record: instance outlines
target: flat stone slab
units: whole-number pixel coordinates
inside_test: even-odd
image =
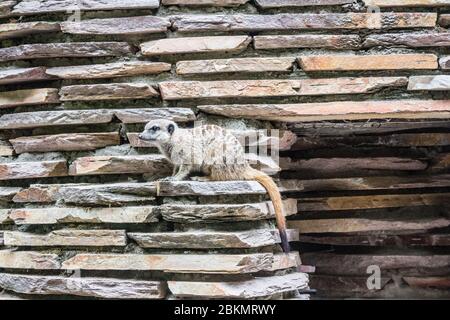
[[[240,221],[252,221],[266,219],[271,219],[275,218],[275,215],[272,203],[268,201],[269,202],[242,204],[216,204],[194,205],[162,205],[160,209],[163,219],[174,222],[183,223],[214,223]],[[297,199],[287,199],[283,201],[284,213],[287,216],[297,214]]]
[[[438,69],[437,56],[433,54],[393,54],[391,55],[331,55],[303,56],[298,58],[299,64],[304,71],[352,71],[375,70],[404,70],[427,69]]]
[[[236,248],[254,248],[274,245],[280,242],[279,233],[275,230],[259,229],[257,230],[234,232],[208,231],[204,230],[183,232],[146,233],[127,233],[128,237],[136,241],[140,247],[147,248],[172,248],[176,249],[183,248],[195,249]]]
[[[154,88],[147,84],[143,83],[110,83],[106,84],[73,85],[62,87],[59,92],[61,101],[81,101],[104,100],[131,99],[143,99],[158,96],[160,95]]]
[[[40,127],[46,127],[68,125],[99,124],[112,122],[113,114],[112,110],[102,109],[96,110],[72,110],[50,111],[28,112],[17,113],[11,114],[7,114],[0,116],[0,126],[3,129],[22,129]]]
[[[444,228],[450,226],[450,220],[445,218],[412,220],[401,221],[395,220],[389,220],[354,218],[343,218],[341,219],[326,219],[304,220],[296,220],[288,221],[288,227],[298,229],[300,234],[315,233],[341,233],[364,232],[384,231],[386,232],[415,231],[428,230],[438,228]]]
[[[364,4],[367,6],[378,7],[433,7],[446,6],[450,6],[449,2],[446,0],[364,0]]]
[[[421,90],[438,91],[443,91],[450,90],[450,75],[437,75],[433,76],[409,76],[408,90],[415,91]]]
[[[101,79],[105,78],[128,77],[140,75],[157,74],[171,70],[171,65],[167,63],[157,62],[135,61],[125,61],[127,62],[108,63],[104,64],[86,65],[75,66],[57,67],[47,68],[45,73],[50,76],[62,79]]]
[[[120,137],[118,132],[108,132],[106,133],[79,133],[59,134],[53,135],[31,136],[21,137],[9,140],[17,154],[28,152],[42,152],[65,151],[74,151],[93,150],[112,145],[120,145]]]
[[[59,23],[54,22],[36,21],[34,22],[12,23],[8,23],[0,24],[0,40],[23,37],[35,34],[47,33],[52,32],[60,32],[60,27]]]
[[[259,97],[294,96],[310,95],[343,94],[357,94],[375,92],[390,87],[406,86],[407,82],[407,77],[363,77],[359,78],[336,78],[314,79],[292,80],[238,80],[216,81],[168,81],[159,83],[160,90],[163,100],[173,100],[207,98]]]
[[[210,36],[206,37],[183,37],[181,42],[179,38],[174,38],[162,39],[143,43],[140,45],[142,54],[145,56],[166,55],[190,53],[202,53],[225,52],[240,52],[245,50],[252,39],[247,36]]]
[[[159,154],[150,154],[148,155],[118,156],[103,156],[83,157],[79,158],[72,162],[69,168],[69,175],[86,175],[107,174],[130,173],[140,174],[145,173],[171,174],[171,167],[165,157]]]
[[[448,70],[450,69],[450,56],[445,56],[440,59],[439,60],[439,64],[441,69]]]
[[[169,290],[177,297],[190,298],[199,298],[203,297],[219,299],[245,299],[258,298],[291,291],[307,289],[309,281],[308,275],[304,273],[293,273],[281,276],[259,277],[247,281],[223,282],[206,282],[168,281]]]
[[[88,230],[66,229],[56,230],[44,235],[14,231],[4,231],[4,245],[8,246],[45,247],[51,247],[55,246],[60,247],[74,246],[87,247],[95,247],[116,246],[121,247],[127,245],[127,239],[125,230]]]
[[[241,58],[225,59],[201,60],[179,61],[176,65],[176,72],[181,75],[198,74],[209,74],[232,73],[246,73],[269,72],[287,72],[292,70],[295,59],[294,57],[277,57],[275,58]]]
[[[47,72],[44,67],[34,67],[30,68],[26,68],[4,69],[0,69],[0,85],[22,83],[36,81],[48,80],[55,78],[45,73]]]
[[[450,114],[450,106],[447,100],[406,100],[401,100],[359,101],[357,102],[351,101],[315,103],[291,104],[252,104],[218,105],[201,105],[197,108],[207,113],[236,118],[247,118],[273,121],[292,122],[320,121],[325,120],[349,120],[372,119],[384,119],[397,118],[401,119],[434,118],[448,118]]]
[[[368,35],[363,43],[363,47],[367,48],[370,47],[379,46],[388,47],[392,46],[397,47],[410,47],[414,48],[427,47],[446,47],[450,46],[450,32],[436,32],[430,33],[420,32],[413,32],[411,33],[396,33],[374,34]]]
[[[61,28],[62,32],[70,34],[87,35],[138,35],[158,33],[165,33],[171,24],[168,18],[152,16],[136,16],[134,17],[113,18],[84,20],[77,22],[61,22]]]
[[[175,16],[171,18],[173,28],[178,32],[235,31],[241,31],[252,32],[270,30],[268,31],[281,30],[306,30],[349,29],[385,29],[408,28],[435,28],[437,17],[437,13],[384,13],[327,13],[317,14],[313,13],[297,14],[284,14],[262,15],[240,14],[202,15],[204,14],[183,15]]]
[[[163,299],[166,295],[166,283],[159,281],[123,280],[110,278],[72,277],[33,275],[12,274],[2,273],[0,276],[0,286],[7,290],[22,294],[41,295],[64,295],[101,298],[106,299]]]
[[[353,2],[350,0],[255,0],[257,5],[263,8],[274,8],[293,7],[316,6],[332,6],[348,4]]]
[[[326,35],[305,34],[301,35],[275,35],[253,36],[254,49],[268,49],[295,48],[318,48],[337,49],[358,49],[361,45],[361,38],[357,35]]]
[[[85,110],[40,111],[36,112],[26,112],[7,114],[0,116],[0,126],[3,129],[21,129],[41,127],[89,124],[95,124],[108,123],[112,121],[114,115],[124,123],[145,123],[153,119],[158,119],[163,118],[170,119],[177,122],[183,122],[192,121],[197,118],[191,108],[141,108],[139,109],[107,109]]]
[[[79,223],[88,224],[107,223],[111,224],[126,223],[153,223],[158,222],[159,213],[156,206],[131,206],[129,207],[89,208],[81,207],[63,207],[41,208],[31,208],[11,209],[7,217],[17,225],[61,224],[68,223]]]
[[[25,44],[14,47],[9,47],[0,49],[0,62],[19,60],[46,58],[72,58],[97,57],[120,56],[130,54],[132,53],[131,47],[125,42],[74,42],[70,43]]]
[[[438,21],[439,25],[443,27],[447,27],[450,26],[450,14],[441,14],[440,16],[439,14],[439,19]]]
[[[0,93],[0,109],[5,108],[12,108],[20,106],[29,106],[45,104],[54,104],[59,103],[58,89],[50,88],[42,88],[40,89],[28,89],[12,91],[4,91]]]
[[[273,259],[273,254],[269,253],[263,254],[238,254],[234,255],[230,254],[79,254],[63,262],[62,269],[75,270],[128,270],[151,271],[161,271],[175,273],[225,274],[243,274],[261,271],[265,268],[271,266]]]
[[[11,156],[14,154],[14,150],[12,146],[5,141],[1,140],[0,141],[0,156]]]
[[[23,189],[20,187],[0,187],[0,201],[4,201],[7,202],[11,201],[14,196]]]
[[[138,203],[147,202],[153,200],[156,193],[156,187],[154,182],[144,183],[132,183],[127,182],[123,183],[99,184],[36,184],[17,192],[13,199],[14,202],[21,203],[25,202],[38,203],[49,203],[59,201],[66,203],[82,205],[97,205],[118,206],[130,203]],[[138,210],[135,214],[140,214]]]
[[[155,9],[159,7],[159,0],[110,0],[106,1],[98,0],[85,0],[75,3],[70,0],[24,0],[15,6],[12,13],[16,15],[34,15],[40,13],[49,13],[64,12],[76,10],[86,11],[101,10],[119,10],[142,9]]]
[[[60,269],[60,264],[59,260],[58,255],[54,254],[49,254],[37,252],[29,251],[20,251],[4,250],[0,250],[0,268],[13,269],[27,269],[50,270]]]
[[[186,122],[193,121],[197,118],[191,108],[184,108],[170,107],[168,108],[150,108],[128,109],[120,109],[114,110],[114,114],[121,122],[126,123],[146,123],[151,120],[158,119],[169,119],[176,122]],[[1,123],[1,117],[0,119],[0,125]]]
[[[162,5],[169,6],[169,5],[184,6],[202,6],[223,7],[236,7],[240,5],[242,5],[250,1],[251,0],[162,0]]]
[[[8,209],[0,209],[0,224],[2,224],[6,223],[10,221],[9,218],[9,214],[10,210]]]
[[[15,1],[2,1],[0,4],[0,18],[2,18],[11,16],[11,12],[14,6],[15,4],[16,6],[17,1],[13,0]]]
[[[0,163],[0,180],[30,179],[36,178],[67,176],[67,165],[65,160],[51,160],[49,161],[19,162],[10,162]]]
[[[257,194],[265,194],[266,192],[264,188],[256,181],[221,181],[207,182],[191,181],[162,181],[158,182],[158,196],[184,196],[188,195],[205,196],[228,195]]]

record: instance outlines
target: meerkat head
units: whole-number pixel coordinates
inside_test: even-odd
[[[138,135],[139,139],[146,141],[151,141],[157,143],[165,143],[169,142],[174,132],[178,127],[176,123],[170,120],[162,119],[158,119],[156,120],[152,120],[146,124],[143,132]]]

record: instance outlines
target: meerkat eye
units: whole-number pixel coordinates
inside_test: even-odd
[[[158,126],[154,126],[150,129],[153,131],[158,131],[160,128]]]

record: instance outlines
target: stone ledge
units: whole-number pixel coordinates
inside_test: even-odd
[[[36,21],[34,22],[9,23],[0,24],[0,40],[3,40],[13,38],[18,38],[36,34],[55,32],[60,32],[60,27],[59,23],[55,22]]]
[[[38,252],[24,251],[0,250],[0,268],[11,269],[22,269],[55,270],[60,268],[60,264],[59,260],[58,255],[54,254],[49,254]]]
[[[304,273],[293,273],[288,275],[265,277],[260,277],[245,281],[237,282],[198,282],[176,281],[169,281],[168,284],[170,290],[175,296],[185,298],[198,298],[233,299],[246,299],[259,298],[276,294],[304,289],[308,289],[308,275]]]
[[[55,104],[59,103],[58,89],[52,88],[42,88],[40,89],[28,89],[12,91],[5,91],[0,93],[0,109],[5,108],[12,108],[20,106],[28,106],[50,104]]]
[[[319,121],[326,120],[351,120],[374,119],[388,119],[392,118],[403,119],[414,119],[423,118],[428,119],[449,118],[450,114],[450,105],[447,100],[408,100],[355,101],[344,101],[317,103],[289,104],[246,104],[224,105],[201,105],[197,107],[204,112],[229,117],[247,118],[272,121],[293,122]]]
[[[74,5],[73,1],[69,0],[29,0],[27,1],[22,1],[14,7],[12,14],[17,15],[33,15],[43,13],[53,13],[66,12],[70,10],[78,9],[82,11],[107,10],[119,10],[142,9],[155,9],[159,7],[159,0],[111,0],[107,1],[97,0],[84,0]]]
[[[307,79],[297,80],[238,80],[216,81],[167,81],[159,83],[160,92],[163,100],[175,100],[209,98],[227,98],[250,97],[273,97],[296,96],[319,95],[355,94],[372,93],[386,88],[397,87],[402,87],[407,85],[407,77],[365,77],[355,78],[343,77],[341,78]]]
[[[384,13],[356,13],[290,14],[258,15],[245,14],[227,15],[206,15],[200,14],[171,16],[172,26],[176,31],[181,32],[243,31],[252,32],[270,30],[315,30],[338,29],[385,29],[408,28],[435,28],[437,17],[437,13]]]
[[[116,247],[121,247],[126,246],[127,242],[126,234],[125,230],[88,230],[65,229],[61,230],[56,230],[44,235],[23,232],[11,231],[4,231],[4,246],[31,247],[70,247],[74,246],[79,247],[107,247],[111,246]]]
[[[171,24],[168,18],[153,16],[130,16],[132,17],[115,18],[93,19],[84,20],[77,22],[62,22],[61,25],[62,32],[70,34],[83,35],[139,35],[159,33],[163,33],[167,31]]]
[[[377,46],[381,46],[385,47],[390,46],[419,48],[424,47],[446,47],[450,46],[450,32],[435,32],[431,33],[415,32],[411,33],[395,33],[375,34],[371,34],[367,36],[363,44],[363,47],[366,48]]]
[[[135,254],[79,254],[63,262],[62,269],[75,270],[127,270],[150,271],[161,271],[173,273],[189,273],[212,274],[243,274],[261,271],[271,266],[273,259],[273,254],[239,254],[235,255],[219,254],[165,254],[149,254],[145,255]]]
[[[309,56],[303,56],[298,58],[299,64],[304,71],[353,71],[376,70],[424,70],[429,69],[433,70],[438,68],[437,61],[437,56],[433,54],[394,54],[390,55],[331,55]]]
[[[159,208],[164,219],[168,221],[183,223],[215,223],[222,222],[245,221],[252,221],[266,219],[271,219],[275,218],[273,206],[271,202],[267,201],[268,202],[243,204],[222,204],[188,205],[164,205]],[[287,216],[297,214],[297,199],[287,199],[283,201],[284,213]]]
[[[35,178],[55,177],[66,176],[67,174],[67,165],[65,160],[52,160],[54,161],[16,162],[10,162],[0,163],[0,180],[30,179]]]
[[[450,75],[436,75],[432,76],[409,76],[408,90],[411,91],[427,90],[430,91],[446,91],[450,90]]]
[[[38,81],[49,80],[54,78],[46,73],[45,67],[32,67],[30,68],[24,68],[4,69],[0,70],[0,85],[21,83]]]
[[[0,62],[19,60],[47,58],[70,58],[99,57],[120,56],[130,54],[132,53],[132,49],[127,42],[73,42],[71,43],[26,44],[13,47],[9,47],[0,49]]]
[[[53,135],[33,136],[21,137],[9,140],[17,154],[28,152],[41,152],[64,151],[74,151],[93,150],[112,145],[120,145],[120,137],[118,132],[104,133],[79,133],[59,134]]]
[[[295,61],[295,57],[278,57],[274,58],[240,58],[224,59],[204,60],[182,61],[177,62],[176,67],[176,71],[179,75],[202,74],[238,73],[278,72],[290,72],[292,69]]]
[[[106,84],[99,84],[79,85],[63,86],[59,92],[61,101],[83,101],[106,100],[133,99],[144,99],[159,96],[159,93],[151,86],[144,83],[110,83]]]
[[[101,79],[106,78],[127,77],[140,75],[157,74],[171,70],[171,64],[159,62],[133,61],[126,62],[122,62],[99,64],[90,65],[70,66],[46,68],[46,74],[52,76],[62,79]]]
[[[69,175],[87,175],[108,174],[131,173],[137,174],[150,173],[161,175],[169,175],[171,172],[171,166],[164,156],[159,154],[151,154],[147,155],[123,156],[103,156],[81,157],[72,162],[69,168]]]
[[[123,280],[108,278],[101,278],[46,276],[21,275],[8,274],[4,273],[0,275],[0,287],[10,291],[24,294],[39,295],[66,295],[86,297],[91,297],[107,299],[163,299],[166,295],[166,282],[156,281]]]
[[[102,223],[114,224],[131,223],[154,223],[159,221],[159,216],[158,207],[152,206],[130,206],[128,207],[92,208],[70,207],[36,208],[25,208],[8,210],[9,212],[8,218],[13,221],[16,225],[62,224],[69,223],[95,224]]]
[[[146,233],[127,233],[128,236],[137,242],[140,247],[145,248],[180,248],[197,249],[250,248],[254,248],[274,245],[280,242],[280,238],[276,230],[260,229],[237,232],[231,232],[209,231],[204,230],[183,232]]]
[[[126,183],[94,184],[38,184],[32,185],[28,188],[24,188],[14,196],[13,201],[17,203],[31,202],[32,203],[49,203],[59,201],[66,203],[82,205],[111,205],[115,206],[130,203],[139,203],[151,201],[155,199],[156,189],[155,183]]]
[[[361,39],[359,35],[333,35],[306,34],[302,35],[281,35],[259,36],[253,36],[255,49],[259,50],[260,49],[265,50],[270,49],[293,48],[322,48],[338,50],[341,49],[359,49],[361,45]]]
[[[181,42],[179,38],[170,38],[157,40],[143,43],[140,45],[141,51],[144,56],[171,55],[175,54],[198,53],[229,52],[240,52],[245,50],[251,41],[251,37],[245,36],[210,36],[208,37],[183,37]]]

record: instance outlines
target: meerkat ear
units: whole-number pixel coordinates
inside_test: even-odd
[[[169,124],[168,128],[167,129],[170,135],[171,134],[174,132],[175,128],[176,127],[172,124]]]

